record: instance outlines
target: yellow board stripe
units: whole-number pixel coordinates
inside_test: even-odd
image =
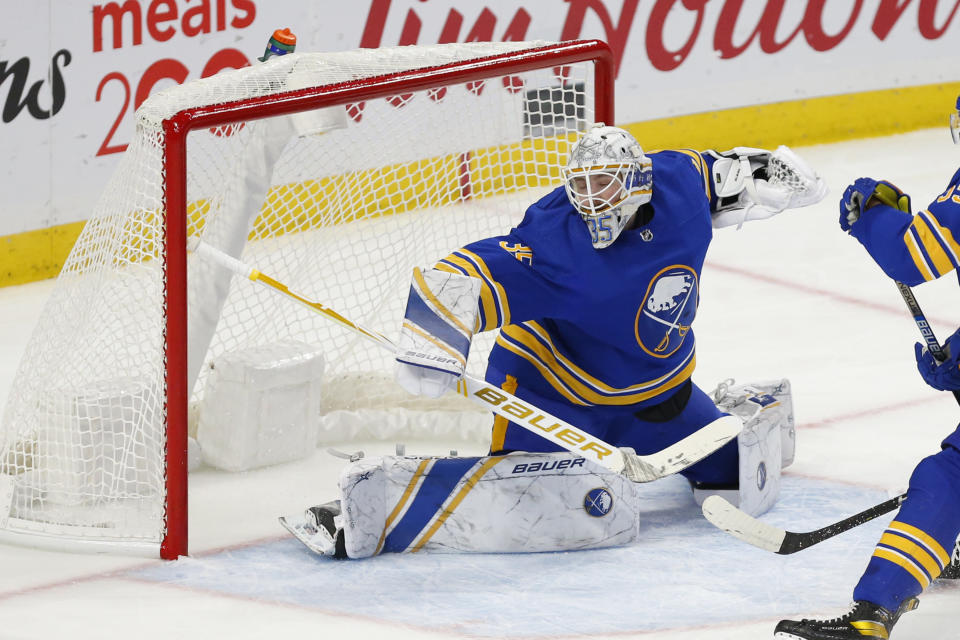
[[[428,530],[425,532],[419,541],[411,550],[411,552],[416,552],[421,550],[436,532],[453,513],[467,495],[478,483],[481,477],[494,466],[502,460],[505,456],[495,456],[487,459],[474,474],[470,476],[451,501],[443,507],[440,515],[435,520]]]
[[[922,530],[912,525],[899,521],[894,520],[888,526],[888,530],[895,530],[903,533],[918,540],[930,550],[935,555],[941,566],[946,566],[950,561],[950,555],[937,540]]]
[[[931,579],[935,579],[942,571],[942,567],[933,556],[922,547],[909,539],[894,534],[887,531],[882,536],[879,543],[896,549],[906,554],[923,567]]]
[[[885,548],[877,547],[874,552],[873,556],[879,558],[887,560],[899,566],[911,574],[914,578],[924,589],[929,586],[931,581],[925,574],[910,561],[894,551]]]
[[[424,295],[448,321],[455,325],[458,329],[468,337],[472,336],[472,330],[468,328],[451,312],[436,297],[430,289],[425,280],[422,272],[419,268],[415,267],[413,271],[413,278],[419,288],[420,293]]]
[[[404,510],[410,499],[415,494],[414,490],[426,473],[427,468],[431,462],[430,460],[423,460],[419,464],[415,472],[411,478],[400,499],[385,521],[384,529],[378,542],[374,555],[378,555],[382,549],[387,534],[393,523]]]

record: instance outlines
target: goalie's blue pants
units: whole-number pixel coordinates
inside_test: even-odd
[[[548,398],[511,383],[512,379],[488,367],[486,379],[489,383],[497,385],[541,409],[617,447],[632,447],[638,454],[645,455],[664,449],[726,414],[719,410],[708,395],[691,382],[683,384],[660,401],[667,409],[659,415],[647,405],[639,413],[644,417],[638,417],[638,406],[586,406],[574,405],[559,396]],[[735,485],[739,478],[738,454],[737,443],[736,438],[706,458],[681,472],[688,480],[713,485]],[[563,451],[562,448],[534,433],[501,417],[497,417],[494,421],[491,455],[514,451],[543,452]],[[685,402],[674,397],[689,394]],[[671,407],[670,398],[675,401]],[[668,417],[676,411],[676,416]]]
[[[960,528],[960,426],[943,442],[941,452],[921,460],[911,476],[906,500],[878,543],[865,572],[854,591],[854,599],[874,602],[894,612],[907,597],[919,595],[949,562]]]

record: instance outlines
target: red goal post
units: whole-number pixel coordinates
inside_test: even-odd
[[[555,185],[566,147],[590,121],[613,123],[613,57],[600,40],[557,43],[472,43],[320,54],[297,54],[176,87],[151,97],[137,112],[138,132],[72,254],[23,358],[0,431],[0,539],[62,547],[106,547],[172,559],[187,553],[187,444],[213,359],[278,338],[322,345],[328,362],[324,385],[342,379],[351,392],[323,394],[355,402],[355,390],[386,388],[383,362],[368,367],[354,344],[276,308],[276,304],[191,264],[186,239],[196,235],[277,274],[316,298],[358,305],[349,311],[376,329],[390,330],[413,264],[436,258],[470,240],[507,231],[534,193]],[[50,352],[72,341],[87,353],[60,361]],[[217,319],[202,327],[190,314],[202,306]],[[512,217],[495,218],[510,207]]]

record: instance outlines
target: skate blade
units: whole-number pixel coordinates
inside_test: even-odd
[[[333,556],[335,551],[335,542],[324,528],[317,528],[307,521],[302,514],[295,516],[284,516],[277,518],[281,525],[306,547],[318,555]]]

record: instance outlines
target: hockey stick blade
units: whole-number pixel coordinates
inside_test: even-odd
[[[672,445],[653,454],[641,455],[625,453],[626,475],[635,482],[648,482],[680,472],[714,452],[738,435],[742,429],[742,421],[735,416],[726,415],[706,425],[692,434]]]
[[[720,496],[709,496],[702,505],[702,511],[706,519],[721,530],[747,543],[764,550],[783,555],[789,555],[810,547],[898,508],[906,498],[906,493],[876,505],[859,513],[819,529],[807,532],[793,532],[784,530],[761,521],[745,513]]]

